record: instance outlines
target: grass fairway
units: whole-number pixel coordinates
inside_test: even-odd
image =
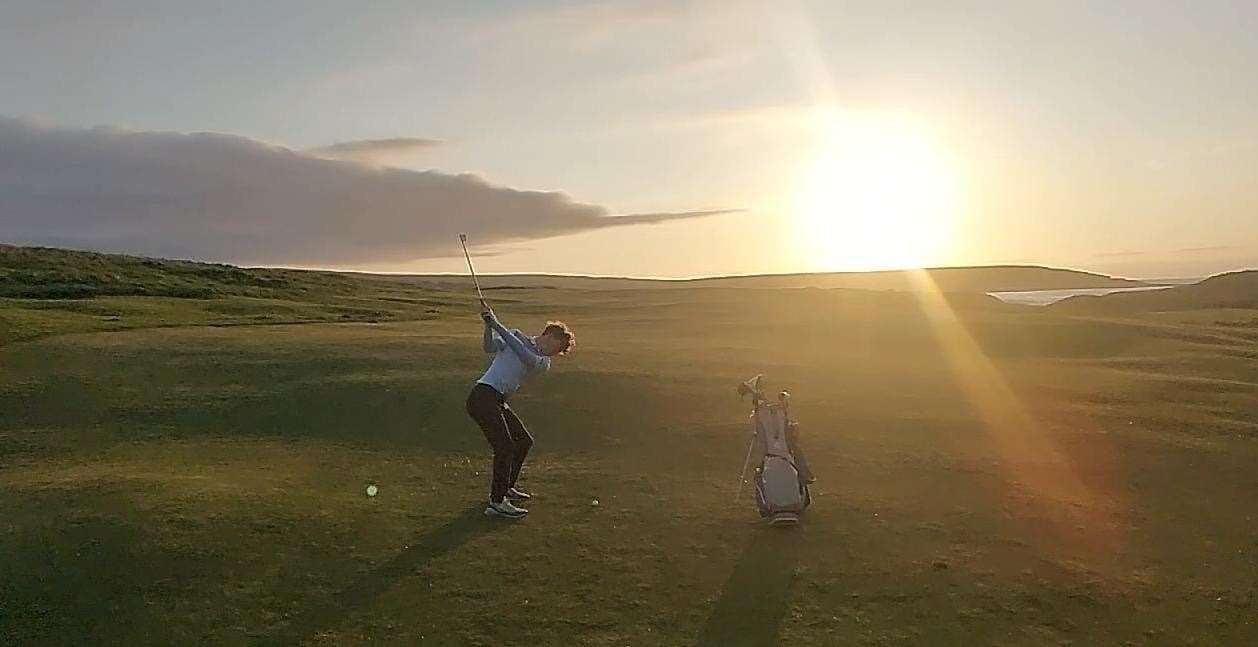
[[[851,290],[674,287],[668,290],[539,288],[496,291],[502,319],[527,330],[560,316],[578,332],[578,350],[513,401],[538,441],[521,481],[539,494],[527,519],[512,523],[484,519],[489,449],[462,409],[466,391],[484,366],[475,311],[464,296],[363,278],[361,290],[280,302],[243,294],[196,300],[124,295],[58,303],[0,299],[0,320],[10,342],[0,347],[0,643],[430,644],[434,645],[1253,644],[1258,638],[1258,323],[1253,311],[1204,311],[1091,318],[1039,309]],[[738,381],[758,372],[794,392],[794,407],[818,481],[804,526],[790,532],[762,528],[749,497],[732,500],[746,444],[745,407],[733,393]]]

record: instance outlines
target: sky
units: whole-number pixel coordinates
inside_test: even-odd
[[[480,270],[667,277],[1004,263],[1046,264],[1137,277],[1195,276],[1258,265],[1258,41],[1258,4],[1250,2],[554,2],[0,2],[0,240],[266,265],[425,272],[463,271],[456,233],[468,232]]]

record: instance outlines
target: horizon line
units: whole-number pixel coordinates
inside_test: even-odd
[[[825,270],[782,272],[719,274],[680,277],[526,271],[516,272],[479,273],[483,277],[521,277],[526,276],[545,277],[668,282],[687,282],[724,279],[834,275],[880,274],[923,271],[978,269],[1037,269],[1080,273],[1117,280],[1144,282],[1202,279],[1234,272],[1258,270],[1258,267],[1240,267],[1199,275],[1143,277],[1120,276],[1092,270],[1034,263],[1006,263],[966,265],[949,265],[861,270]],[[458,272],[427,272],[383,271],[280,264],[253,264],[169,256],[153,256],[133,253],[5,242],[0,241],[0,247],[48,249],[138,258],[236,266],[242,269],[269,269],[408,277],[467,277],[471,274]]]
[[[865,270],[834,270],[702,275],[682,277],[525,271],[515,272],[476,273],[478,277],[542,277],[669,282],[688,282],[723,279],[836,275],[881,274],[923,271],[979,269],[1036,269],[1079,273],[1117,280],[1144,282],[1175,280],[1202,279],[1221,274],[1239,271],[1247,271],[1252,268],[1237,268],[1203,275],[1165,276],[1138,278],[1114,275],[1092,270],[1031,263],[996,263],[987,265],[954,265]],[[380,271],[284,266],[241,266],[253,269],[269,268],[400,277],[469,277],[470,273],[456,272],[426,272]]]

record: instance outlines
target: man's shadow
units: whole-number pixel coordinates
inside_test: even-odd
[[[403,551],[365,575],[358,581],[320,604],[314,605],[291,617],[285,628],[276,639],[281,644],[298,644],[322,632],[336,628],[350,615],[371,605],[376,599],[403,579],[412,576],[435,559],[455,549],[476,537],[501,529],[506,525],[485,517],[479,504],[464,511],[444,524],[419,536]]]
[[[801,528],[785,529],[761,527],[747,546],[726,583],[709,619],[701,631],[698,642],[699,646],[774,645],[789,604],[794,575],[802,544]]]

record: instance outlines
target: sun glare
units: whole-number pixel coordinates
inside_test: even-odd
[[[863,270],[916,267],[939,262],[949,245],[956,204],[955,178],[951,164],[924,130],[894,118],[854,115],[828,116],[825,120],[825,142],[810,169],[801,177],[796,195],[795,211],[804,247],[817,270]]]

